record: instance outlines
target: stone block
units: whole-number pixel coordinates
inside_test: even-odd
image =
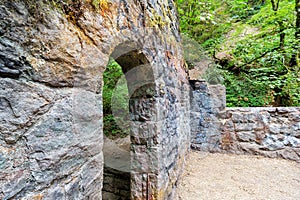
[[[285,159],[292,160],[299,162],[300,162],[300,158],[299,154],[300,152],[299,148],[298,150],[295,150],[291,148],[288,148],[284,149],[277,151],[277,153],[280,157]]]
[[[161,122],[137,122],[133,121],[135,122],[131,122],[131,134],[130,132],[131,141],[133,144],[140,145],[146,145],[147,147],[151,147],[156,145],[160,143],[160,136],[159,138],[161,127]]]
[[[254,130],[254,126],[256,126],[252,123],[235,123],[235,130],[236,132],[243,131],[252,131]]]
[[[234,123],[245,123],[248,121],[243,117],[245,116],[241,113],[232,113],[232,117],[231,118]]]
[[[131,150],[131,170],[132,172],[145,173],[158,173],[159,167],[159,162],[158,157],[159,151],[157,147],[148,147],[144,145],[132,145]]]
[[[284,142],[281,142],[276,135],[273,135],[267,134],[263,142],[263,146],[264,150],[273,151],[283,149],[285,145],[284,146]]]
[[[300,122],[296,123],[291,125],[291,135],[296,136],[294,137],[300,138]]]
[[[129,104],[130,116],[130,120],[133,121],[156,121],[156,113],[155,100],[152,98],[147,98],[143,99],[130,99]]]
[[[271,134],[280,134],[282,125],[280,124],[271,123],[269,126],[269,130]]]
[[[292,121],[296,122],[300,122],[300,112],[299,111],[297,112],[291,112],[289,115],[289,119]]]
[[[157,197],[160,193],[159,191],[158,193],[157,182],[157,174],[145,173],[131,173],[131,187],[132,185],[131,192],[131,199],[161,199]]]
[[[244,131],[246,132],[241,131],[239,132],[237,132],[236,135],[238,141],[245,142],[255,142],[256,140],[256,134],[252,131]]]

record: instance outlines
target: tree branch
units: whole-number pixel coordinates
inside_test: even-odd
[[[281,47],[278,47],[274,48],[270,50],[265,52],[259,56],[244,64],[239,66],[233,68],[240,68],[245,66],[263,57],[269,53],[275,51],[275,50],[279,50],[280,48]]]

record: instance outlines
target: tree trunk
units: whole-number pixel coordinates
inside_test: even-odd
[[[279,7],[279,1],[281,0],[277,0],[277,3],[276,0],[271,0],[273,11],[277,11]],[[297,1],[298,0],[296,0],[296,1]]]
[[[295,52],[291,59],[290,64],[290,66],[295,66],[300,65],[299,61],[300,53],[299,54],[300,48],[300,0],[295,0],[295,7],[296,15],[295,32],[295,38],[296,44],[294,46],[295,49],[294,50]]]
[[[295,0],[295,4],[296,18],[296,25],[295,29],[296,28],[295,36],[296,42],[297,40],[299,44],[300,36],[300,0]]]
[[[283,53],[284,49],[285,37],[284,29],[284,25],[282,21],[279,21],[278,24],[279,24],[280,34],[280,49]]]

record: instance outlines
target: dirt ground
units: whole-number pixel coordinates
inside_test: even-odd
[[[183,176],[179,186],[179,195],[181,200],[300,200],[300,163],[279,159],[273,159],[256,156],[235,155],[215,154],[192,151],[189,156]]]

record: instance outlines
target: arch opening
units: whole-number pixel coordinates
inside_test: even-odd
[[[129,46],[119,45],[111,55],[110,61],[104,74],[103,100],[104,108],[104,131],[105,135],[103,152],[104,154],[104,171],[102,195],[104,200],[120,200],[135,199],[142,195],[146,196],[145,191],[140,191],[141,187],[143,183],[137,180],[141,175],[151,173],[151,170],[143,168],[143,158],[148,152],[140,152],[148,141],[149,136],[151,131],[140,130],[154,120],[155,108],[153,99],[155,95],[155,88],[153,72],[149,62],[144,53],[140,50],[135,49]],[[120,53],[123,49],[126,53]]]

